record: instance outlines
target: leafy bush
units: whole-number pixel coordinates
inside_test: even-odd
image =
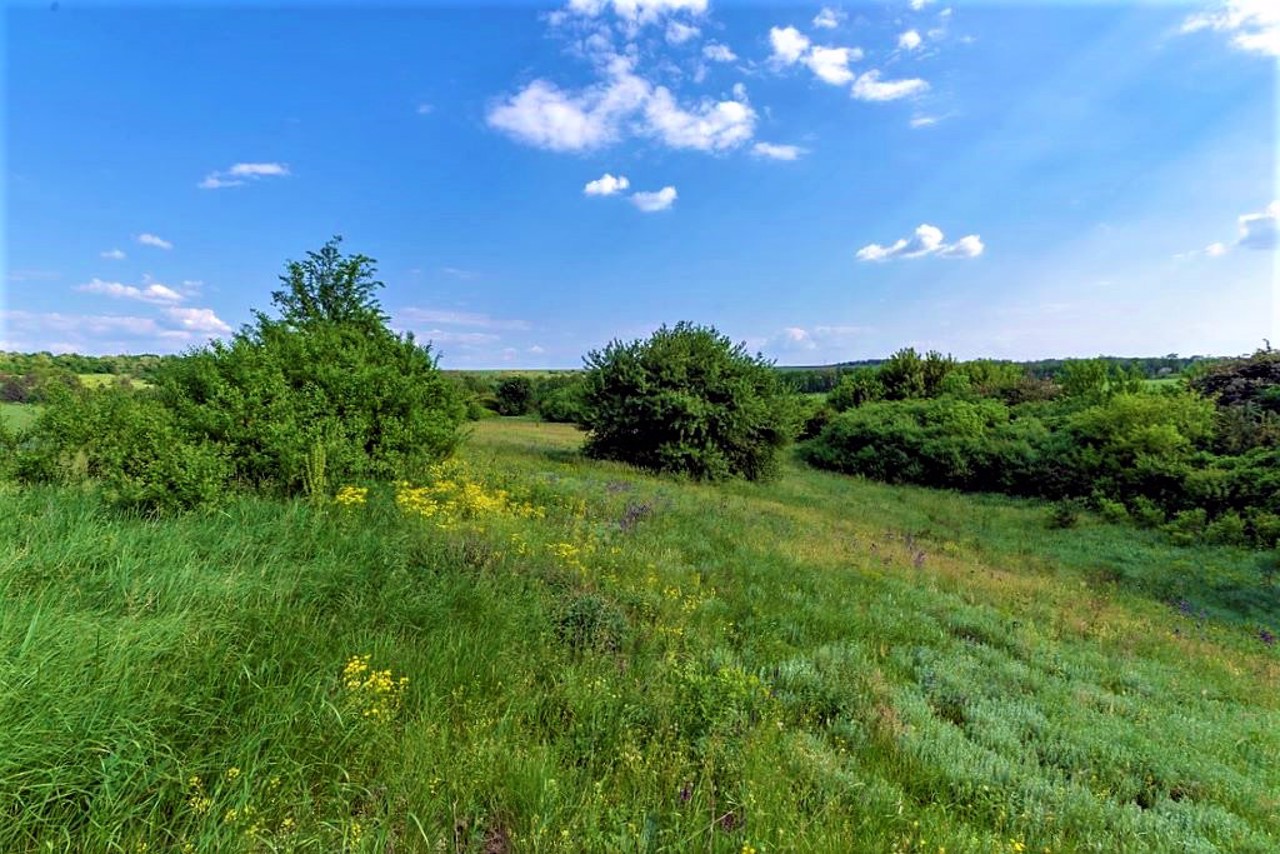
[[[156,367],[154,393],[115,388],[91,393],[67,389],[56,392],[19,451],[20,474],[29,480],[98,479],[117,504],[152,511],[179,510],[212,501],[227,487],[246,487],[281,494],[325,491],[330,478],[337,482],[408,477],[447,456],[457,446],[465,410],[455,386],[443,379],[428,348],[389,330],[376,300],[372,260],[361,256],[342,257],[335,239],[303,261],[288,263],[283,289],[272,294],[282,317],[274,320],[260,313],[228,343],[218,342]]]
[[[254,325],[242,329],[229,343],[216,342],[160,369],[155,380],[162,399],[196,440],[216,447],[229,460],[237,483],[285,494],[324,487],[316,478],[318,462],[331,482],[405,478],[450,455],[461,438],[460,426],[467,410],[454,384],[443,379],[428,346],[419,345],[410,334],[396,335],[387,326],[373,293],[382,284],[373,279],[373,261],[363,256],[341,257],[336,239],[301,262],[290,262],[283,280],[287,288],[272,295],[282,317],[276,321],[259,312]]]
[[[510,376],[500,381],[495,392],[498,413],[505,416],[518,416],[527,414],[532,408],[534,396],[533,384],[526,376]]]
[[[67,391],[53,396],[18,449],[18,472],[28,481],[74,482],[86,479],[100,480],[108,499],[121,508],[151,513],[186,510],[217,501],[225,490],[230,469],[217,448],[192,441],[170,411],[151,393],[113,387],[92,391]]]
[[[795,407],[769,362],[749,355],[742,344],[736,346],[713,328],[682,322],[672,328],[662,327],[646,341],[615,342],[586,356],[585,409],[582,425],[590,432],[584,451],[592,457],[622,461],[652,470],[687,474],[700,480],[740,475],[752,480],[768,476],[775,468],[777,450],[795,433]]]

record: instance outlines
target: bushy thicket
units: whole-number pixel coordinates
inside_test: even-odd
[[[1248,388],[1248,394],[1204,396],[1193,387],[1148,388],[1135,372],[1096,360],[1067,363],[1053,384],[986,363],[955,364],[931,354],[923,359],[905,350],[879,368],[848,374],[828,398],[834,413],[801,451],[813,465],[884,481],[1086,502],[1109,518],[1129,518],[1141,525],[1164,527],[1180,541],[1203,540],[1274,548],[1280,535],[1280,444],[1271,430],[1271,413],[1256,400],[1269,401],[1273,386],[1255,381],[1275,356],[1268,351],[1215,366],[1198,385],[1208,390]],[[931,382],[924,366],[932,360],[938,367]],[[1234,429],[1226,448],[1223,431]]]
[[[797,410],[771,364],[711,328],[683,322],[671,328],[664,326],[647,339],[627,343],[616,341],[586,357],[583,428],[590,432],[584,450],[591,457],[621,461],[651,470],[684,474],[697,479],[717,479],[736,476],[759,480],[775,471],[777,450],[794,435]]]
[[[342,256],[336,238],[320,250],[288,265],[282,288],[271,295],[280,317],[259,313],[227,343],[216,342],[158,366],[151,389],[64,390],[53,396],[34,426],[18,441],[18,474],[30,481],[98,480],[120,505],[151,511],[180,510],[213,501],[229,488],[249,489],[276,494],[323,493],[333,484],[408,476],[449,455],[459,442],[464,406],[454,386],[444,380],[428,347],[390,330],[377,302],[373,261],[361,255]]]

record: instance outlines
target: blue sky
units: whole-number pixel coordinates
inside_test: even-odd
[[[66,0],[5,7],[5,250],[0,349],[95,352],[176,352],[236,328],[267,303],[284,263],[342,233],[346,250],[376,257],[393,326],[434,342],[444,367],[576,367],[586,350],[684,319],[710,324],[786,365],[882,356],[906,344],[974,357],[1247,352],[1280,335],[1280,287],[1277,283],[1277,57],[1280,53],[1280,5],[1268,0],[1165,4],[894,2],[772,5],[694,0],[563,0],[556,4],[167,4],[129,7]]]

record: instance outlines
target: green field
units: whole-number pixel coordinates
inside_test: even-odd
[[[863,482],[789,464],[773,484],[692,485],[580,459],[573,428],[500,419],[476,424],[459,469],[428,493],[375,488],[346,506],[242,498],[220,509],[157,522],[117,515],[84,489],[0,489],[0,851],[972,851],[1274,851],[1280,849],[1280,652],[1260,633],[1277,612],[1276,580],[1260,577],[1256,556],[1244,550],[1170,547],[1159,534],[1085,520],[1077,530],[1047,530],[1043,505]]]

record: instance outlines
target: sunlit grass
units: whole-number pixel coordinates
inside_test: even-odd
[[[458,466],[430,482],[402,485],[355,484],[329,505],[240,500],[220,511],[157,523],[117,516],[81,491],[0,491],[0,850],[621,851],[1274,851],[1280,843],[1280,655],[1258,635],[1268,625],[1253,604],[1275,595],[1246,551],[1173,548],[1152,535],[1086,521],[1079,530],[1048,531],[1038,505],[871,484],[790,465],[774,484],[686,485],[580,459],[573,428],[506,419],[478,424]],[[1226,593],[1234,583],[1254,585],[1238,604]]]

